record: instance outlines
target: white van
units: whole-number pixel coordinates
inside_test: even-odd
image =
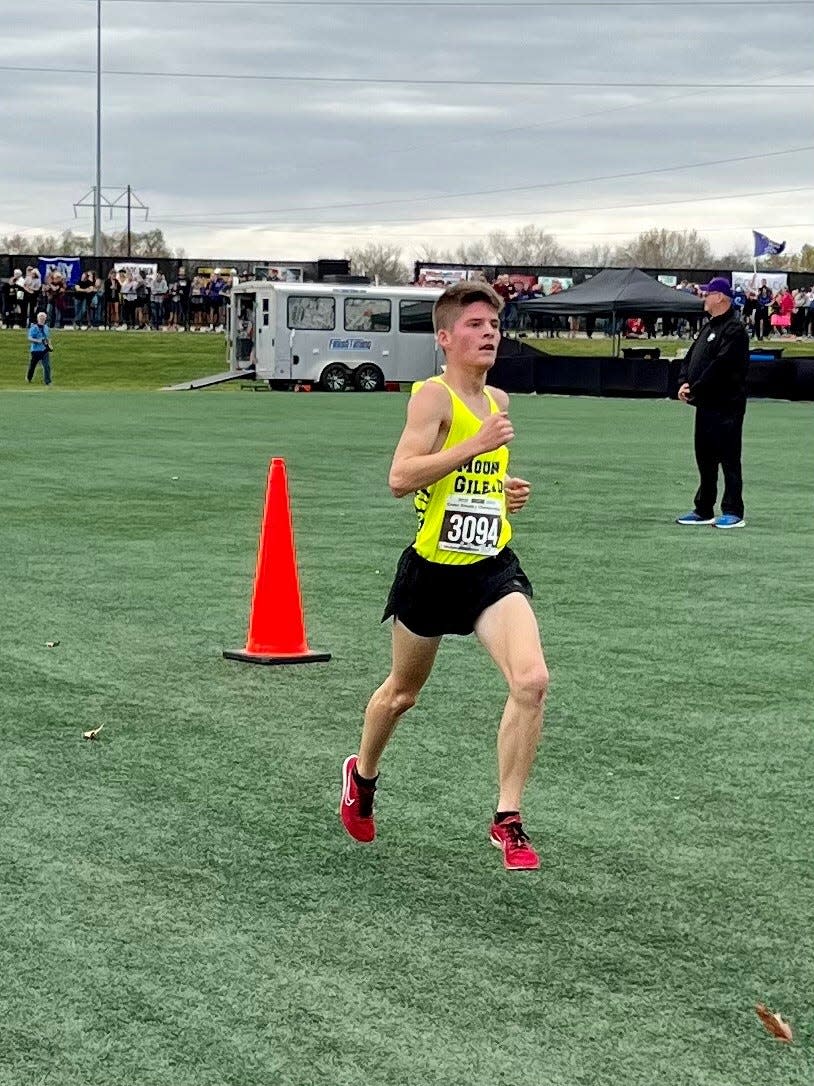
[[[443,357],[436,346],[432,326],[432,306],[442,291],[434,288],[275,283],[251,281],[238,284],[231,297],[228,344],[230,372],[235,373],[254,371],[255,379],[268,381],[273,387],[286,388],[305,381],[330,391],[378,391],[388,382],[410,382],[439,373]]]

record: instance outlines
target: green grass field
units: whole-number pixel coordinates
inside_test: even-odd
[[[54,332],[54,384],[62,388],[90,390],[154,390],[166,385],[227,370],[225,339],[223,335],[200,333],[73,331]],[[0,390],[20,387],[24,382],[28,356],[28,347],[25,334],[18,330],[1,330],[0,335]],[[608,355],[611,350],[611,341],[603,336],[592,340],[544,339],[526,341],[542,350],[557,354]],[[814,343],[810,341],[783,342],[773,339],[768,345],[783,348],[785,357],[814,354]],[[685,351],[689,341],[657,340],[649,344],[659,347],[665,357],[672,357],[677,350]],[[623,341],[623,346],[639,348],[648,346],[648,341]],[[215,391],[239,391],[235,385],[225,385]]]
[[[153,390],[191,378],[222,372],[227,369],[225,339],[223,335],[196,333],[69,331],[54,332],[53,374],[55,387],[79,390]],[[18,330],[6,330],[0,334],[0,389],[18,388],[24,385],[28,356],[26,334]],[[41,382],[41,370],[36,379]]]
[[[205,395],[70,391],[68,334],[55,388],[3,391],[0,400],[4,461],[0,531],[4,592],[0,710],[2,915],[0,1084],[22,1086],[810,1086],[814,1077],[814,818],[811,801],[813,758],[814,549],[811,544],[811,405],[758,401],[746,415],[745,466],[748,529],[730,533],[674,527],[695,489],[690,411],[675,402],[516,397],[513,467],[536,483],[532,505],[516,520],[515,546],[532,581],[553,679],[544,742],[524,817],[544,858],[541,872],[507,874],[486,838],[495,792],[494,741],[503,685],[472,638],[448,640],[423,698],[401,727],[383,762],[378,843],[366,849],[343,836],[336,813],[341,759],[356,746],[364,702],[388,669],[389,632],[378,621],[395,560],[414,527],[409,505],[390,498],[385,473],[406,405],[404,396]],[[310,644],[335,654],[328,665],[266,670],[224,661],[220,650],[243,645],[268,459],[287,458]],[[793,1022],[797,1040],[786,1047],[765,1034],[752,1009],[761,1000]],[[143,364],[162,383],[193,361],[167,356]],[[104,724],[99,742],[83,742],[81,731]],[[122,368],[121,385],[145,377]],[[4,386],[13,364],[2,355]]]

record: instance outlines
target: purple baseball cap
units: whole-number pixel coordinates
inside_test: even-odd
[[[730,298],[733,296],[732,288],[730,283],[725,277],[717,277],[712,279],[709,283],[700,285],[700,290],[706,293],[720,293]]]

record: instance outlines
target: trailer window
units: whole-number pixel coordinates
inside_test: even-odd
[[[432,311],[434,303],[430,300],[418,300],[414,301],[400,301],[399,330],[404,333],[433,333]]]
[[[335,308],[335,301],[333,297],[323,295],[313,296],[292,296],[288,297],[287,310],[287,326],[292,329],[313,330],[334,330],[336,321]]]
[[[389,332],[391,328],[391,302],[387,299],[349,298],[345,300],[344,327],[346,331],[363,332]]]

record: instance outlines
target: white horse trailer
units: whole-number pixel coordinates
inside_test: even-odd
[[[383,389],[388,382],[412,382],[439,373],[443,357],[436,345],[432,325],[432,306],[442,291],[433,288],[277,283],[250,280],[236,287],[230,300],[229,363],[231,373],[252,372],[256,379],[268,381],[272,387],[285,388],[305,382],[330,391],[374,391]]]

